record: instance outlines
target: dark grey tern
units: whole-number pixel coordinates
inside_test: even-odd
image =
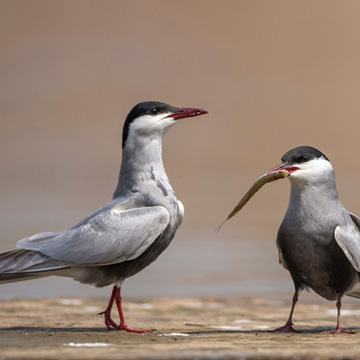
[[[288,320],[284,326],[273,331],[278,332],[297,332],[293,327],[292,319],[294,310],[300,291],[306,289],[311,289],[319,295],[328,300],[336,300],[337,312],[337,324],[335,329],[328,332],[335,333],[345,333],[340,324],[341,298],[345,295],[360,298],[360,279],[359,275],[360,267],[360,218],[346,210],[340,201],[336,187],[334,170],[328,158],[321,152],[313,147],[301,146],[288,151],[282,158],[282,163],[271,170],[257,181],[230,214],[225,221],[236,214],[256,192],[265,183],[286,177],[290,180],[291,186],[290,198],[287,211],[279,229],[277,237],[277,243],[280,264],[291,273],[295,289],[290,314]]]
[[[177,198],[166,175],[162,159],[162,139],[167,130],[181,119],[206,114],[205,110],[193,108],[178,108],[161,102],[152,101],[139,103],[131,110],[124,122],[122,144],[122,162],[117,186],[112,200],[69,229],[61,232],[47,232],[28,237],[17,242],[17,249],[0,254],[0,283],[4,283],[31,279],[54,275],[71,277],[80,282],[101,287],[114,284],[109,304],[103,313],[106,327],[131,332],[142,332],[151,330],[142,330],[130,327],[125,322],[121,304],[121,287],[125,279],[138,273],[154,261],[169,245],[182,221],[184,214],[184,207]],[[119,325],[111,318],[111,311],[114,301],[117,307],[120,320]]]

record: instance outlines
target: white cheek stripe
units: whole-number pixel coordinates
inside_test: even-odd
[[[311,178],[315,183],[319,179],[323,179],[330,174],[334,172],[332,165],[329,161],[323,158],[313,159],[308,162],[300,164],[292,164],[300,169],[290,174],[290,178],[309,179]]]

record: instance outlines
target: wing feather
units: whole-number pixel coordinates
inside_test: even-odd
[[[353,221],[344,226],[338,225],[335,229],[334,235],[336,241],[354,268],[359,272],[360,270],[360,231],[359,233],[360,219],[353,214],[349,213],[350,216]]]
[[[37,251],[68,266],[81,266],[108,265],[134,259],[141,255],[156,239],[165,229],[169,222],[170,216],[167,210],[162,206],[142,207],[126,210],[119,210],[116,206],[111,209],[97,214],[89,219],[86,223],[82,222],[80,226],[72,228],[63,232],[38,234],[21,240],[16,244],[18,248]]]

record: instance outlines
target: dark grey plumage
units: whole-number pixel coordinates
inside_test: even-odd
[[[288,170],[291,187],[290,199],[287,211],[278,232],[277,241],[280,263],[289,271],[294,282],[295,290],[293,305],[288,322],[276,331],[295,331],[292,326],[292,315],[300,290],[309,288],[321,296],[329,300],[337,300],[338,314],[338,322],[335,332],[342,332],[340,325],[340,318],[341,298],[346,294],[353,296],[359,296],[357,288],[359,284],[360,254],[360,234],[359,229],[360,219],[346,210],[340,202],[335,183],[335,174],[328,158],[318,150],[307,146],[303,146],[291,150],[282,157],[283,163],[270,171],[276,171],[280,169]]]

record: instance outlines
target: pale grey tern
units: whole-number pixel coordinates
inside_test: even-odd
[[[4,283],[32,279],[52,275],[71,277],[80,282],[101,287],[114,284],[109,304],[104,313],[106,327],[133,332],[149,331],[129,327],[125,322],[121,305],[121,286],[125,279],[139,272],[154,261],[169,245],[183,219],[184,207],[177,199],[165,171],[162,159],[162,139],[167,130],[181,119],[206,114],[205,110],[193,108],[179,108],[160,102],[151,101],[139,103],[131,110],[124,123],[122,145],[122,162],[117,186],[112,200],[69,229],[61,232],[47,232],[28,237],[17,242],[17,249],[0,254],[0,283]],[[120,319],[119,325],[110,316],[112,306],[115,301]]]

